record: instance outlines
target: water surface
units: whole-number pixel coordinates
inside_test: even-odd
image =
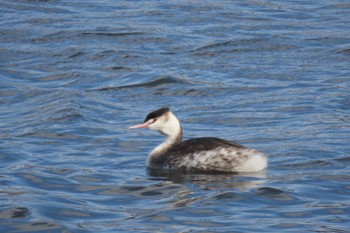
[[[0,202],[0,232],[349,232],[350,210],[349,142],[350,128],[350,4],[346,1],[184,1],[130,1],[0,0],[1,27],[0,44]],[[207,136],[221,137],[269,153],[269,169],[255,174],[179,174],[147,173],[145,162],[148,152],[162,140],[159,134],[145,130],[131,131],[126,127],[141,122],[148,112],[163,106],[171,107],[183,124],[184,138]]]

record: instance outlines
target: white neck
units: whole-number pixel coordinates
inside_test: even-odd
[[[181,143],[182,139],[182,129],[180,123],[176,117],[175,116],[175,115],[170,112],[169,112],[166,120],[162,127],[156,130],[166,136],[166,138],[162,143],[152,150],[147,159],[147,166],[149,166],[151,162],[151,160],[160,158],[163,155],[170,149],[175,145]]]

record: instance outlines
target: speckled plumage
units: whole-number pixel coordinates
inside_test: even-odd
[[[174,144],[169,149],[162,151],[162,155],[149,154],[150,158],[148,166],[152,168],[182,169],[189,170],[193,170],[211,172],[244,172],[248,170],[244,168],[243,164],[249,160],[253,154],[258,154],[264,156],[261,152],[253,149],[246,148],[240,144],[229,142],[219,138],[208,137],[204,138],[199,138],[187,140],[178,144]]]
[[[196,171],[211,172],[254,172],[262,170],[267,167],[267,157],[263,153],[253,149],[247,148],[237,143],[230,142],[223,139],[211,137],[198,138],[187,140],[182,142],[182,129],[178,120],[172,112],[166,108],[162,108],[148,114],[143,124],[131,127],[132,128],[143,128],[147,127],[151,129],[159,132],[166,136],[166,140],[154,149],[149,155],[147,159],[147,165],[149,168],[162,169],[179,169],[188,171],[192,170]]]

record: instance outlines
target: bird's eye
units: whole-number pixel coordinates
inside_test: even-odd
[[[154,118],[152,122],[153,123],[155,123],[157,120],[157,118]]]

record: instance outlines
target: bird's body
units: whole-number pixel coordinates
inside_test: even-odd
[[[198,138],[182,141],[182,129],[180,123],[174,114],[167,108],[162,108],[148,114],[143,124],[136,125],[129,128],[149,128],[158,131],[166,136],[166,140],[154,149],[152,150],[147,159],[147,167],[159,169],[173,169],[190,170],[208,172],[254,172],[262,170],[267,167],[267,157],[263,153],[253,149],[247,148],[237,143],[230,142],[223,139],[211,137]]]

